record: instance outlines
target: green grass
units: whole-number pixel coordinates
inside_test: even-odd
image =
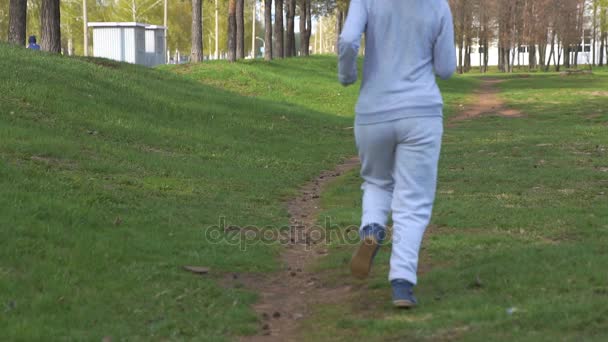
[[[215,62],[205,63],[203,67],[196,65],[166,66],[164,68],[211,86],[217,86],[247,96],[272,100],[280,99],[313,112],[320,112],[330,115],[352,118],[354,107],[359,90],[359,86],[344,87],[336,86],[337,78],[337,56],[313,56],[306,58],[294,58],[278,61],[267,62],[260,60],[251,60],[232,65],[221,62]],[[440,82],[445,102],[449,104],[464,103],[476,84],[476,80],[464,78],[447,82]],[[449,105],[446,110],[448,116],[457,106]]]
[[[249,245],[245,251],[230,242],[209,243],[203,230],[225,218],[229,226],[283,227],[289,221],[282,201],[295,194],[297,187],[354,152],[351,125],[357,87],[343,88],[336,84],[335,57],[327,56],[270,62],[215,63],[151,69],[99,60],[67,58],[0,46],[0,238],[0,334],[3,340],[97,340],[110,335],[116,340],[229,340],[238,335],[255,333],[260,325],[250,306],[257,297],[240,286],[223,286],[222,278],[236,272],[262,273],[277,270],[278,246]],[[529,78],[510,77],[500,86],[508,103],[528,114],[519,120],[490,117],[460,123],[446,131],[433,233],[426,239],[419,296],[423,306],[410,314],[392,311],[386,279],[388,252],[383,251],[370,283],[356,283],[353,302],[319,307],[313,320],[305,322],[305,340],[393,339],[542,340],[568,339],[605,340],[608,329],[608,276],[604,266],[608,264],[607,101],[602,93],[608,85],[608,74],[601,70],[594,75],[563,77],[540,73]],[[344,176],[323,197],[325,212],[339,226],[358,224],[360,197],[358,176],[353,173]],[[479,79],[466,75],[441,84],[449,118],[466,102]],[[337,246],[318,268],[329,283],[351,283],[345,267],[353,247]],[[200,277],[181,271],[183,265],[210,266],[212,274]]]
[[[499,85],[509,106],[519,109],[527,115],[523,118],[486,117],[460,123],[446,130],[440,166],[440,178],[432,230],[425,240],[421,263],[423,271],[417,291],[422,306],[411,312],[397,312],[390,307],[390,288],[387,280],[389,249],[380,252],[372,278],[367,282],[355,282],[355,292],[349,304],[321,306],[304,330],[308,340],[345,340],[466,340],[477,341],[510,340],[548,341],[565,340],[605,341],[608,337],[608,158],[608,73],[601,71],[596,74],[564,77],[550,74],[533,75],[529,78],[492,74],[507,80]],[[354,173],[343,176],[323,197],[324,216],[331,217],[336,229],[358,224],[360,212],[360,178]],[[331,255],[317,266],[330,284],[352,283],[347,266],[353,247],[334,244]]]
[[[355,152],[346,108],[354,106],[356,90],[343,90],[334,80],[333,59],[320,58],[270,64],[273,71],[294,79],[320,79],[327,92],[336,95],[330,99],[311,98],[308,102],[307,83],[294,84],[289,93],[258,98],[243,95],[259,91],[253,86],[241,86],[238,74],[247,67],[253,77],[272,77],[264,64],[215,64],[196,67],[211,72],[217,86],[206,85],[165,70],[155,70],[112,62],[53,56],[0,45],[0,264],[0,334],[3,340],[99,340],[106,335],[123,340],[221,340],[258,331],[258,321],[250,306],[257,296],[240,288],[225,287],[218,281],[231,272],[269,272],[278,268],[276,246],[251,246],[245,251],[229,243],[212,244],[204,240],[204,228],[217,224],[223,215],[231,226],[281,227],[289,222],[282,200],[294,194],[298,186]],[[183,265],[211,266],[211,275],[200,277],[181,271]],[[308,69],[318,70],[317,75],[309,75]]]

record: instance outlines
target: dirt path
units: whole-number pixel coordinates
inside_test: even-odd
[[[301,190],[299,196],[291,200],[287,204],[290,216],[291,242],[285,246],[281,256],[282,270],[274,274],[270,274],[263,278],[259,276],[241,280],[248,288],[260,294],[260,301],[253,307],[262,320],[261,332],[257,336],[243,337],[240,341],[297,341],[299,321],[307,317],[312,306],[316,303],[330,303],[339,301],[350,292],[350,287],[338,287],[328,288],[323,285],[316,275],[308,270],[318,259],[326,255],[327,251],[324,246],[312,243],[308,237],[308,232],[316,223],[320,205],[320,196],[323,189],[337,177],[359,166],[359,158],[351,158],[331,171],[325,171],[316,179],[304,186]]]
[[[500,91],[495,85],[505,81],[501,79],[484,78],[480,87],[475,92],[474,90],[475,99],[472,103],[459,112],[459,114],[449,120],[448,124],[454,124],[455,122],[462,121],[486,115],[496,115],[504,117],[521,117],[524,115],[517,110],[507,108],[503,100],[498,95]]]
[[[282,268],[279,272],[263,276],[257,275],[241,275],[239,281],[249,289],[260,294],[260,299],[254,307],[262,322],[259,334],[254,336],[242,337],[240,341],[297,341],[300,320],[306,319],[315,303],[337,303],[345,301],[352,293],[351,286],[327,287],[316,274],[309,272],[309,268],[328,253],[325,246],[312,243],[308,237],[309,230],[316,225],[320,204],[320,196],[326,185],[330,183],[337,177],[359,166],[359,158],[352,158],[331,171],[325,171],[316,179],[304,186],[297,197],[287,203],[290,216],[291,243],[286,245],[281,255]],[[499,91],[495,85],[504,80],[485,78],[482,82],[481,87],[474,92],[475,100],[449,121],[448,125],[461,121],[471,119],[485,115],[497,115],[507,117],[518,117],[523,116],[519,111],[507,108],[498,95]],[[423,252],[421,258],[421,272],[425,270],[428,263]],[[427,236],[434,229],[429,229]]]

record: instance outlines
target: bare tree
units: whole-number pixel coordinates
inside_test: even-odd
[[[573,63],[572,57],[578,49],[577,46],[580,41],[581,36],[578,25],[579,10],[578,10],[581,0],[555,0],[555,12],[556,21],[555,28],[556,34],[559,40],[558,45],[564,48],[563,49],[564,66],[569,69]],[[559,69],[559,58],[556,64],[556,68]]]
[[[60,19],[60,0],[42,0],[41,13],[41,50],[57,53],[61,53],[61,42]]]
[[[192,0],[192,25],[191,30],[192,32],[191,37],[192,41],[191,48],[191,61],[196,63],[201,62],[203,58],[202,23],[202,0]]]
[[[494,29],[493,25],[494,21],[493,19],[496,11],[496,1],[478,0],[475,8],[477,9],[478,34],[480,66],[480,71],[484,73],[488,71],[490,43],[494,38]]]
[[[472,0],[449,0],[453,11],[455,29],[456,43],[458,47],[458,73],[464,73],[470,69],[471,62],[470,58],[473,32],[473,15],[476,2]]]
[[[543,70],[548,63],[547,59],[547,46],[549,42],[548,40],[550,35],[551,20],[547,13],[548,8],[551,6],[551,0],[533,0],[534,5],[531,9],[527,20],[531,24],[529,39],[529,44],[532,45],[536,44],[535,52],[538,52],[538,65]]]
[[[26,41],[26,32],[27,10],[27,0],[10,0],[9,9],[9,29],[8,42],[11,44],[20,45],[24,45]]]
[[[584,40],[588,38],[585,32],[585,4],[586,0],[577,0],[577,6],[576,25],[574,29],[579,34],[577,42],[576,37],[572,36],[575,41],[575,46],[574,44],[575,51],[572,62],[573,66],[578,68],[579,52],[583,51],[584,47],[583,41],[581,41],[580,37],[583,37]]]
[[[487,71],[489,50],[495,42],[498,49],[498,66],[501,71],[512,72],[515,66],[520,68],[525,64],[531,69],[549,70],[552,63],[558,71],[562,65],[576,67],[582,53],[589,53],[593,51],[594,58],[599,58],[599,63],[603,63],[608,45],[608,14],[605,9],[608,5],[608,0],[448,0],[454,16],[455,34],[459,60],[459,72],[467,72],[471,65],[472,46],[479,45],[479,62],[482,72]],[[593,59],[589,58],[589,63],[596,63]]]
[[[273,44],[272,21],[272,0],[265,0],[264,14],[265,22],[265,50],[264,52],[265,60],[268,61],[272,60],[273,50]]]

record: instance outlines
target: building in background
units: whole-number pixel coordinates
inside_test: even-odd
[[[557,54],[560,53],[560,64],[564,63],[565,58],[570,58],[570,65],[588,65],[598,60],[601,52],[601,43],[598,41],[594,50],[591,38],[586,37],[577,45],[572,47],[567,57],[562,46],[554,45],[555,57],[557,60]],[[513,62],[513,66],[528,66],[530,58],[530,47],[526,45],[522,45],[510,51]],[[485,53],[484,48],[476,45],[471,48],[470,62],[471,60],[471,67],[480,67],[484,62]],[[496,42],[491,44],[488,52],[488,66],[497,66],[499,63],[499,50]],[[553,65],[553,58],[549,60],[549,54],[552,45],[548,44],[546,50],[546,63]],[[536,59],[538,61],[540,57],[539,52],[535,49]],[[593,51],[597,55],[593,58]],[[458,57],[458,47],[456,47],[457,52]]]
[[[93,29],[93,56],[105,58],[128,63],[144,65],[150,67],[165,63],[165,36],[166,28],[162,26],[133,22],[92,22],[87,25]]]

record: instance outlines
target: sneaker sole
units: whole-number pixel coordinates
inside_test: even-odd
[[[416,307],[416,303],[414,303],[408,300],[395,300],[394,302],[393,300],[393,304],[396,308],[403,309],[410,309]]]
[[[374,254],[378,247],[378,243],[376,239],[372,237],[368,237],[363,240],[353,256],[351,262],[351,272],[354,277],[359,279],[363,279],[367,278],[370,272],[372,264]]]

